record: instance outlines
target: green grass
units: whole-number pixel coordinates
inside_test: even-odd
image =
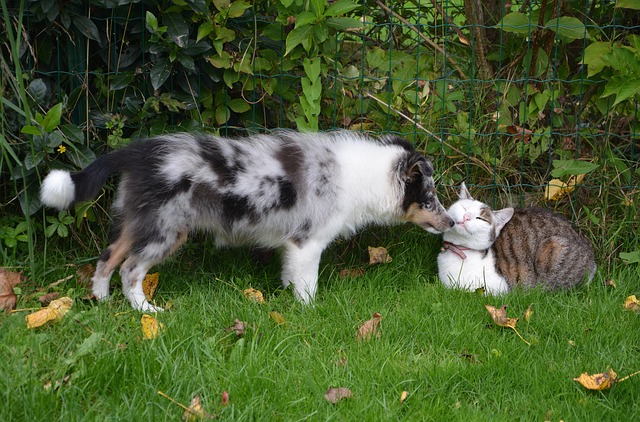
[[[515,291],[500,299],[445,289],[435,281],[438,239],[414,228],[369,230],[355,241],[339,242],[324,254],[318,300],[313,308],[297,304],[289,291],[278,290],[278,260],[262,267],[253,263],[247,250],[214,251],[207,243],[189,244],[176,258],[159,267],[161,283],[156,295],[157,303],[173,302],[171,310],[157,316],[166,328],[155,340],[143,340],[140,325],[141,314],[130,310],[118,287],[111,302],[99,304],[79,300],[86,292],[71,280],[59,288],[76,299],[73,310],[59,323],[28,330],[22,312],[0,316],[0,389],[4,398],[0,411],[0,420],[179,420],[184,410],[159,394],[158,390],[186,405],[199,392],[206,410],[228,420],[492,420],[638,420],[640,416],[640,375],[603,392],[588,392],[571,379],[583,372],[602,372],[612,367],[622,376],[640,369],[640,315],[621,307],[626,296],[638,293],[638,267],[617,267],[610,273],[599,272],[592,284],[567,292]],[[533,314],[529,322],[520,320],[517,329],[532,345],[528,346],[511,330],[494,325],[483,305],[509,304],[508,315],[517,318],[532,304]],[[367,268],[364,277],[349,279],[338,276],[339,269],[363,266],[367,245],[388,247],[394,259],[390,264]],[[381,338],[356,343],[355,332],[375,312],[382,314]],[[46,279],[21,286],[24,295],[75,271],[60,260]],[[332,405],[323,398],[328,386],[351,388],[354,397]],[[261,305],[244,300],[241,289],[255,287],[265,292],[267,303]],[[251,326],[242,339],[227,330],[237,318]],[[279,327],[268,315],[274,310],[282,314],[287,322]],[[37,301],[22,298],[17,307],[33,307]],[[603,286],[604,278],[615,278],[617,288]],[[221,393],[229,391],[229,406],[221,406]],[[411,393],[403,404],[399,400],[402,390]]]

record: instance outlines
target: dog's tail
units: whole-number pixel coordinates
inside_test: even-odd
[[[60,210],[67,209],[77,202],[87,201],[96,198],[102,187],[111,174],[122,170],[126,156],[123,152],[125,150],[119,150],[103,156],[99,158],[81,171],[73,174],[65,170],[53,170],[47,175],[42,184],[40,192],[40,198],[43,204]]]

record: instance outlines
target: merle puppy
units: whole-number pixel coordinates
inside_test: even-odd
[[[121,174],[113,210],[114,225],[112,243],[101,253],[93,280],[93,294],[100,299],[108,298],[110,278],[119,264],[124,294],[136,310],[160,311],[146,300],[142,290],[142,280],[149,269],[170,255],[187,240],[188,234],[196,230],[205,230],[213,233],[219,245],[253,245],[284,250],[282,281],[285,287],[292,283],[296,299],[308,304],[315,296],[321,255],[330,242],[339,236],[352,234],[361,227],[371,224],[387,225],[410,221],[437,235],[455,224],[438,200],[434,186],[432,164],[405,140],[391,136],[376,140],[353,132],[306,133],[280,131],[270,135],[256,135],[239,139],[230,139],[204,134],[179,133],[147,139],[101,157],[80,172],[72,174],[62,170],[54,170],[45,179],[40,190],[43,204],[60,209],[68,208],[77,202],[90,200],[96,197],[109,176],[114,173]]]

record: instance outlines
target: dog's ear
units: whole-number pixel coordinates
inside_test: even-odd
[[[416,180],[423,177],[431,177],[433,174],[433,168],[430,162],[424,157],[417,153],[413,153],[408,159],[406,165],[406,171],[405,175],[407,180]]]

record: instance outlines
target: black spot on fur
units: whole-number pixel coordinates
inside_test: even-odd
[[[222,212],[222,216],[226,221],[231,222],[247,218],[252,222],[257,221],[257,214],[255,208],[250,203],[248,197],[229,193],[221,194]]]
[[[276,158],[281,164],[283,169],[289,178],[293,180],[297,180],[304,161],[304,151],[292,140],[285,135],[283,134],[279,137],[284,141],[280,149],[276,154]]]
[[[285,209],[289,209],[296,205],[297,199],[297,192],[295,187],[291,180],[286,179],[280,176],[277,180],[279,191],[279,206]]]
[[[311,220],[307,219],[305,219],[305,220],[302,224],[296,231],[296,233],[292,240],[298,245],[300,245],[306,241],[309,235],[310,229],[311,231],[312,225]]]
[[[390,145],[396,145],[401,147],[408,152],[413,152],[416,150],[415,149],[411,143],[407,140],[398,136],[391,135],[384,138],[383,142]]]

